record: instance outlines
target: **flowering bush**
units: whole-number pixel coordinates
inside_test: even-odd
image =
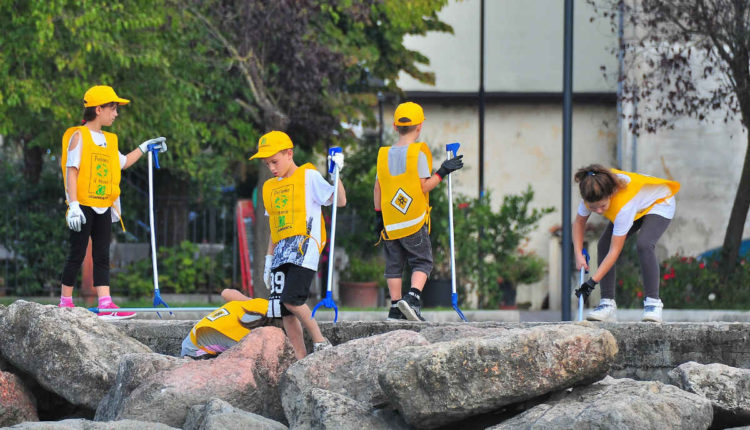
[[[706,259],[699,260],[693,257],[675,255],[662,262],[660,266],[660,296],[666,308],[701,309],[750,309],[750,263],[743,259],[739,261],[735,272],[724,277],[719,270],[718,260]],[[626,273],[618,282],[617,291],[617,302],[619,307],[642,307],[642,295],[643,288],[639,270],[624,270],[618,261],[618,275]],[[637,262],[637,253],[633,259],[631,255],[624,255],[624,266]]]

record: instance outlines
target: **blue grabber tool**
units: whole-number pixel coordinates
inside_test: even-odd
[[[339,179],[339,170],[331,158],[336,154],[342,152],[342,148],[338,147],[331,147],[329,150],[329,173],[333,175],[334,183],[334,189],[332,209],[331,229],[328,264],[327,289],[325,298],[318,303],[313,309],[312,314],[313,319],[317,310],[322,306],[329,308],[333,308],[335,313],[334,318],[334,323],[337,323],[338,309],[332,297],[332,282],[333,278],[334,250],[336,230],[337,210],[338,187]]]
[[[449,219],[450,254],[450,258],[452,295],[451,300],[453,309],[455,310],[462,321],[467,322],[468,321],[458,306],[458,297],[456,285],[455,257],[454,236],[453,209],[452,186],[452,174],[448,174]],[[457,156],[457,152],[461,143],[455,142],[446,145],[447,156],[449,160]]]
[[[147,146],[149,154],[148,159],[148,172],[149,194],[149,214],[150,232],[151,252],[153,272],[154,291],[153,306],[155,308],[162,306],[168,309],[168,304],[161,298],[158,280],[157,255],[156,250],[155,224],[154,217],[153,190],[153,167],[160,169],[158,158],[159,146],[166,140],[163,136],[154,140],[154,142]],[[161,318],[161,314],[157,311],[157,315]],[[170,315],[174,315],[170,310]]]
[[[589,296],[592,291],[586,287],[583,287],[585,274],[589,272],[582,266],[580,270],[580,274],[579,287],[575,292],[576,296],[578,296],[578,317],[577,321],[583,321],[583,314],[584,300]],[[587,265],[589,263],[590,257],[586,248],[583,248],[582,252],[585,257]]]

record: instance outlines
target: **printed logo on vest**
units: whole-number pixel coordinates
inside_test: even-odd
[[[413,198],[408,195],[403,189],[399,188],[396,193],[394,197],[391,201],[391,205],[401,212],[401,213],[406,214],[413,200]]]
[[[291,184],[273,190],[271,200],[274,209],[275,227],[276,231],[279,232],[292,228],[293,220],[293,212],[290,203],[293,200],[294,188]]]
[[[224,316],[230,315],[229,314],[229,313],[225,308],[221,308],[217,310],[208,315],[206,318],[211,321],[214,321]]]

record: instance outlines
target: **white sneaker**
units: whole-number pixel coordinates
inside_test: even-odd
[[[642,321],[647,322],[653,322],[662,323],[662,316],[663,304],[660,299],[655,299],[648,297],[644,300],[644,308],[642,317]]]
[[[598,306],[597,306],[591,311],[587,314],[586,319],[592,321],[612,322],[616,321],[616,311],[617,307],[614,299],[608,299],[602,298]]]

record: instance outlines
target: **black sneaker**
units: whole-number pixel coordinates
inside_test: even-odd
[[[388,316],[385,321],[398,321],[407,320],[407,319],[401,311],[396,305],[392,305],[389,311]]]
[[[406,318],[407,320],[416,321],[426,321],[421,315],[421,306],[420,299],[411,293],[408,293],[403,299],[398,302],[398,307]]]

